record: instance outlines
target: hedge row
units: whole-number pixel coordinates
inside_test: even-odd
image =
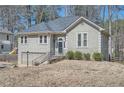
[[[74,60],[72,59],[81,60],[91,60],[91,54],[87,53],[83,53],[82,55],[82,53],[78,51],[74,52],[72,51],[68,51],[66,54],[67,59]],[[92,58],[96,61],[101,61],[103,57],[101,53],[99,53],[95,52],[94,54],[93,52]]]

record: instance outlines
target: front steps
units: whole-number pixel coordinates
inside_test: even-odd
[[[37,57],[36,59],[32,60],[32,65],[39,66],[37,65],[44,64],[50,64],[60,60],[61,59],[63,59],[63,56],[57,56],[52,53],[47,53],[46,55]]]

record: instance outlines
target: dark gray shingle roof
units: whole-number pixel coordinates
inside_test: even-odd
[[[45,22],[43,22],[41,23],[31,27],[26,31],[30,31],[28,32],[32,31],[30,32],[35,31],[44,31],[48,30],[46,31],[50,30],[48,29]]]
[[[29,32],[36,31],[52,31],[56,32],[65,30],[67,27],[79,18],[78,16],[70,16],[66,17],[62,17],[51,21],[45,22],[43,22],[37,25],[33,26],[28,29]]]

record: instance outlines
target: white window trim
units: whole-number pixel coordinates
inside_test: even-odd
[[[76,35],[76,48],[82,48],[82,32],[77,32]],[[78,46],[78,34],[81,34],[81,46]]]
[[[20,37],[23,37],[23,43],[20,44],[24,45],[27,45],[28,43],[28,36],[26,35]],[[27,37],[27,43],[25,43],[25,37]]]
[[[37,39],[38,40],[38,44],[42,44],[43,42],[43,35],[39,35]],[[40,43],[40,36],[42,36],[42,43]]]
[[[9,41],[10,41],[10,35],[7,34],[6,36],[6,40]]]
[[[38,40],[39,44],[45,45],[48,44],[48,35],[39,35],[38,37],[39,39]],[[44,36],[47,36],[47,43],[44,43]],[[40,43],[40,36],[42,36],[42,43]]]
[[[44,35],[43,38],[43,42],[44,44],[48,44],[48,35]],[[47,38],[46,43],[44,42],[45,40],[44,36],[46,36],[46,40]]]
[[[66,50],[67,48],[67,44],[68,38],[67,34],[64,38],[65,45],[64,49]]]
[[[62,39],[63,47],[63,49],[66,49],[66,42],[65,37],[57,37],[57,44],[59,41],[59,39]],[[65,43],[65,48],[64,45],[64,41]],[[57,48],[58,48],[58,47],[57,46]]]
[[[28,43],[28,36],[25,35],[23,36],[21,36],[20,39],[20,44],[25,45]],[[27,43],[25,43],[25,36],[27,37]],[[21,43],[21,37],[23,37],[23,43]]]
[[[78,32],[76,34],[76,48],[88,48],[88,32]],[[85,46],[83,45],[84,41],[83,43],[84,39],[84,34],[86,33],[87,35],[87,46]],[[78,46],[78,34],[81,34],[81,46]]]
[[[24,37],[22,35],[20,38],[20,44],[23,44],[24,42]]]
[[[82,40],[84,41],[84,34],[87,34],[87,46],[81,45],[85,48],[88,48],[88,32],[83,32],[83,37],[82,35],[83,39]],[[83,43],[84,43],[85,42],[83,42]]]
[[[24,44],[27,44],[28,42],[28,37],[26,37],[28,36],[24,36]],[[25,37],[27,38],[27,41],[25,43],[26,38],[25,40]]]
[[[60,40],[58,39],[62,39],[63,41],[64,37],[59,37],[56,39]]]

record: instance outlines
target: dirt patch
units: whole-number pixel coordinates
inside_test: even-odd
[[[54,87],[59,87],[64,86],[62,87],[75,86],[73,87],[82,86],[106,86],[124,86],[124,65],[118,63],[112,62],[100,62],[86,61],[68,60],[64,60],[55,64],[41,65],[37,67],[30,67],[28,68],[24,67],[20,68],[4,69],[0,70],[0,86],[22,86],[20,87],[27,86],[41,86],[49,87],[47,86]]]

